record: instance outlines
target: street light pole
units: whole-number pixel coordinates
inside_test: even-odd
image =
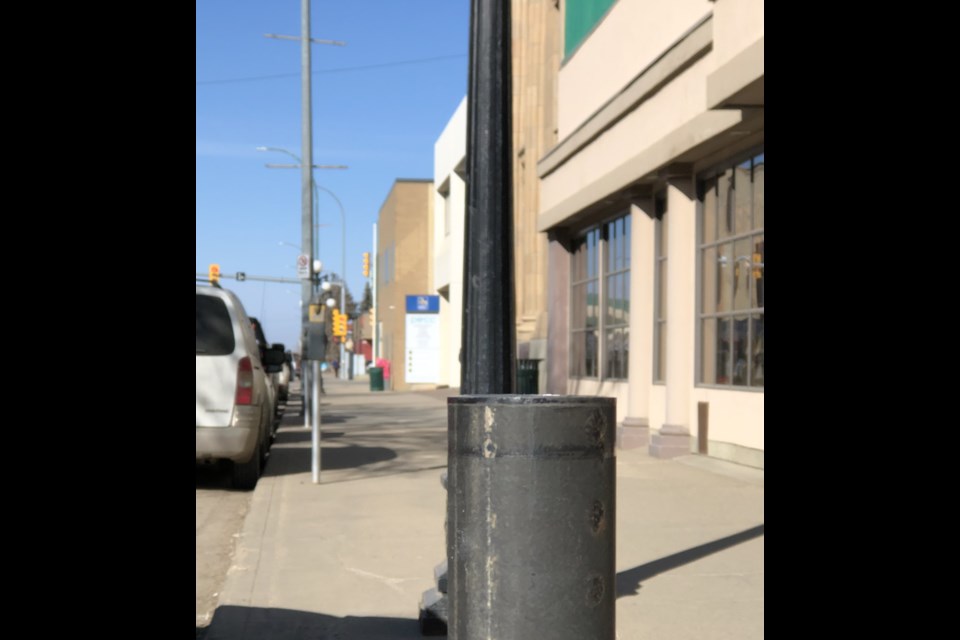
[[[313,236],[312,213],[313,209],[312,170],[312,113],[311,90],[311,54],[310,31],[310,0],[301,0],[301,23],[302,115],[302,183],[301,187],[302,199],[302,253],[308,256],[308,265],[312,266],[314,258],[313,252]],[[302,283],[302,333],[305,343],[307,338],[306,334],[309,321],[309,306],[312,293],[312,276]]]
[[[313,210],[312,139],[311,64],[310,9],[310,0],[301,0],[301,34],[302,134],[302,189],[302,252],[307,256],[311,271],[316,258],[313,254],[313,233],[312,214]],[[320,459],[319,426],[319,389],[315,382],[312,397],[314,405],[313,479],[313,483],[319,483]],[[302,284],[302,321],[301,334],[304,347],[307,346],[309,323],[309,307],[312,291],[313,276],[311,272]],[[314,359],[313,368],[315,377],[319,376],[319,363]],[[274,34],[266,34],[270,37],[277,37],[285,39],[297,39],[294,37],[278,36]],[[342,42],[329,41],[330,44],[344,45]],[[305,400],[309,394],[304,393]]]
[[[344,206],[336,194],[327,188],[318,185],[311,172],[311,183],[315,193],[321,190],[331,196],[338,206],[341,218],[341,296],[340,307],[342,312],[346,313],[345,287],[346,267],[346,219]],[[261,146],[256,149],[262,151],[274,151],[283,153],[295,159],[301,168],[306,164],[297,156],[288,150],[282,148]],[[345,354],[345,345],[341,343],[340,355],[341,369],[344,373],[339,378],[347,379],[347,370],[343,367]],[[338,168],[347,169],[345,165],[313,165],[313,168]],[[267,164],[267,168],[296,168],[297,165],[277,165]],[[317,209],[317,220],[319,220],[319,213]],[[311,256],[311,265],[313,259]]]
[[[314,225],[315,229],[320,227],[319,220],[319,190],[323,190],[332,196],[339,206],[340,210],[343,227],[343,249],[345,253],[345,216],[342,204],[336,196],[328,189],[319,186],[316,181],[311,172],[311,182],[314,192],[314,214],[315,218]],[[286,149],[277,147],[259,146],[255,148],[259,151],[273,151],[285,154],[296,160],[297,164],[280,164],[266,163],[266,168],[302,168],[303,164],[300,157]],[[312,165],[312,169],[346,169],[350,167],[345,165]],[[319,235],[315,230],[314,254],[319,255]],[[345,255],[342,262],[345,269]]]

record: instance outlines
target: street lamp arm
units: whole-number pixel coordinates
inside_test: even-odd
[[[283,153],[293,158],[297,161],[298,165],[302,162],[300,157],[291,152],[286,149],[266,146],[258,146],[255,150],[262,151],[273,151]]]

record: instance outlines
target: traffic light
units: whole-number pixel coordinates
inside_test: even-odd
[[[209,279],[211,283],[217,283],[220,278],[220,268],[218,264],[210,264],[208,273]]]
[[[370,271],[370,252],[364,252],[363,257],[363,277],[369,277]]]
[[[332,309],[332,335],[339,337],[345,337],[347,333],[346,329],[347,325],[347,318],[345,314],[341,314],[338,309]]]

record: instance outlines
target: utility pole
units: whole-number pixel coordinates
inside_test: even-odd
[[[302,194],[302,254],[309,257],[308,263],[311,267],[316,256],[313,255],[313,238],[312,215],[313,208],[312,171],[312,121],[311,76],[310,21],[310,0],[301,0],[301,76],[302,94],[301,98],[302,148],[301,154]],[[309,307],[312,292],[311,279],[302,281],[302,333],[306,342],[309,320]]]
[[[312,270],[314,262],[317,258],[314,254],[312,211],[313,207],[312,116],[311,71],[310,0],[301,0],[301,34],[299,38],[301,45],[302,133],[301,169],[302,175],[301,196],[302,202],[302,254],[308,257],[311,273],[301,283],[302,292],[301,335],[305,347],[302,358],[313,360],[309,385],[304,385],[304,401],[313,409],[309,413],[305,410],[305,418],[313,413],[313,483],[319,483],[320,446],[319,441],[319,408],[320,397],[319,382],[320,374],[316,348],[309,348],[309,308],[312,296]],[[265,33],[266,37],[291,40],[297,40],[295,36],[283,36]],[[317,43],[343,45],[344,43],[336,41],[316,40]]]

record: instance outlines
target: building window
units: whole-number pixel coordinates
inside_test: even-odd
[[[719,171],[707,175],[701,182],[702,204],[699,245],[701,294],[699,321],[700,350],[699,383],[711,385],[764,388],[764,155],[762,150],[743,161],[722,167]]]
[[[599,327],[599,260],[600,228],[591,231],[578,240],[573,252],[571,282],[571,324],[570,373],[571,377],[598,377],[599,368],[597,347]]]
[[[570,376],[576,378],[626,379],[629,373],[629,316],[631,216],[624,216],[589,231],[577,240],[572,255],[570,345]]]
[[[656,384],[665,382],[666,370],[666,354],[667,344],[666,339],[667,323],[667,243],[668,223],[665,192],[660,192],[654,197],[655,217],[655,288],[654,311],[653,380]]]
[[[605,281],[603,292],[607,312],[604,318],[605,354],[605,377],[611,379],[624,379],[628,378],[629,350],[630,237],[630,217],[626,216],[606,224],[603,242],[604,249]]]

